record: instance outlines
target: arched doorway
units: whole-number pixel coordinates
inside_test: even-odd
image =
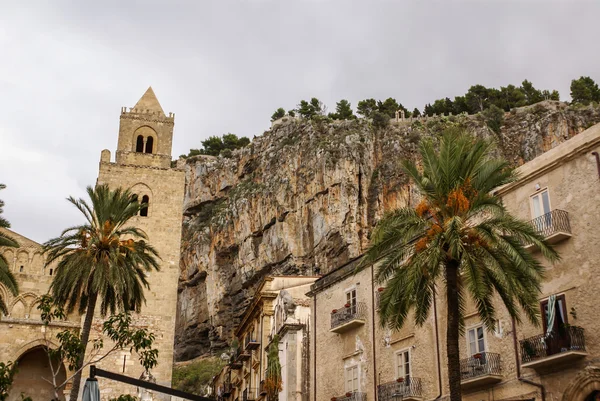
[[[584,400],[587,401],[600,401],[600,391],[596,390],[595,390]]]
[[[39,346],[29,350],[19,357],[18,362],[18,371],[14,378],[13,384],[10,390],[8,401],[21,401],[21,393],[32,398],[34,400],[50,400],[54,398],[53,386],[46,382],[43,378],[51,380],[52,375],[49,363],[48,356],[43,347]],[[64,381],[66,377],[64,366],[61,366],[60,372],[56,379],[60,381]],[[59,399],[64,401],[62,390],[59,394]]]
[[[600,401],[600,367],[594,366],[587,366],[578,373],[565,390],[563,394],[562,401]]]

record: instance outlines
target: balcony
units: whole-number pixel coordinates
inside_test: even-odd
[[[256,399],[255,394],[256,396],[256,389],[254,388],[247,388],[243,391],[242,396],[242,401],[255,401]]]
[[[418,401],[423,399],[422,393],[421,378],[410,377],[400,381],[396,381],[382,384],[377,387],[378,395],[378,401]]]
[[[244,341],[245,346],[245,350],[254,350],[259,348],[260,347],[260,343],[255,339],[249,336],[247,336]]]
[[[360,302],[353,305],[346,304],[345,306],[339,309],[334,309],[331,313],[331,332],[341,333],[355,327],[357,327],[365,324],[366,316],[366,311],[367,309],[365,304]]]
[[[367,397],[366,393],[360,392],[347,392],[345,395],[341,396],[332,397],[330,401],[366,401]]]
[[[242,368],[242,363],[239,357],[241,353],[241,351],[238,347],[230,358],[230,360],[229,365],[232,370],[238,370]]]
[[[549,243],[554,244],[571,237],[572,236],[568,212],[556,209],[530,221],[530,223],[538,234],[542,235]],[[524,248],[534,250],[538,248],[533,244],[527,244]]]
[[[259,390],[259,394],[260,396],[264,396],[268,393],[267,392],[265,385],[265,381],[263,380],[260,381]]]
[[[236,359],[238,362],[245,361],[251,358],[251,353],[245,350],[243,350],[238,354]]]
[[[500,360],[500,355],[495,353],[483,352],[461,360],[460,362],[461,374],[461,387],[466,390],[478,387],[489,386],[501,381],[502,379]]]
[[[230,396],[231,395],[233,386],[230,382],[225,382],[217,388],[216,395],[217,393],[217,398],[220,400],[224,400]]]
[[[567,326],[547,336],[543,334],[528,338],[520,341],[521,358],[522,366],[535,369],[542,369],[570,362],[577,359],[584,358],[587,354],[585,344],[584,329],[576,326]]]

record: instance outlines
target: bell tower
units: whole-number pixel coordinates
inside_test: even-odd
[[[99,168],[98,184],[107,184],[113,189],[118,187],[127,188],[148,206],[132,219],[131,223],[144,231],[148,237],[148,242],[156,248],[160,257],[160,271],[150,273],[148,277],[150,288],[145,290],[146,303],[140,313],[133,316],[136,324],[148,328],[156,337],[154,345],[159,351],[159,364],[151,372],[157,383],[170,386],[173,360],[175,319],[177,304],[182,217],[185,178],[183,170],[171,167],[171,155],[174,121],[174,113],[165,114],[152,88],[148,88],[133,108],[121,108],[120,121],[115,162],[111,161],[111,151],[102,150]],[[136,355],[123,352],[105,359],[98,366],[104,369],[138,378],[143,372]],[[100,386],[111,394],[136,394],[135,388],[117,382],[103,381]]]
[[[174,123],[174,113],[165,114],[152,88],[149,87],[133,108],[121,107],[119,134],[116,155],[116,163],[121,164],[144,165],[158,167],[169,167],[171,160],[172,143]]]

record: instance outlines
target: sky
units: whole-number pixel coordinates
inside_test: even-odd
[[[498,87],[530,80],[539,89],[558,89],[563,100],[568,100],[570,80],[586,75],[600,82],[600,54],[598,50],[600,2],[571,0],[471,1],[284,0],[262,1],[63,1],[0,1],[0,182],[8,186],[0,195],[5,202],[4,215],[12,224],[12,229],[40,243],[59,235],[62,229],[81,222],[81,216],[66,200],[67,196],[84,197],[86,186],[95,184],[101,149],[116,150],[120,107],[132,107],[151,84],[165,112],[176,113],[173,158],[201,145],[202,139],[230,132],[252,138],[270,128],[270,116],[277,107],[294,108],[301,100],[316,96],[332,110],[339,99],[348,99],[354,106],[361,99],[393,97],[411,110],[439,98],[464,94],[474,84]]]

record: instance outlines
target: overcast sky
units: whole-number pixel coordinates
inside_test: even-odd
[[[133,106],[150,84],[166,112],[176,112],[173,157],[199,146],[203,138],[228,132],[253,137],[268,128],[270,115],[278,107],[293,108],[299,100],[316,96],[333,109],[336,101],[345,97],[355,106],[360,99],[394,97],[410,110],[441,97],[461,95],[474,83],[497,87],[530,79],[537,88],[559,89],[562,99],[568,98],[570,80],[586,74],[600,82],[599,27],[600,1],[457,1],[431,2],[386,1],[222,1],[16,1],[0,0],[0,181],[9,186],[0,195],[6,201],[5,214],[15,231],[41,242],[59,234],[62,229],[80,221],[78,213],[64,200],[68,195],[83,196],[85,187],[95,183],[101,149],[116,150],[120,106]]]

